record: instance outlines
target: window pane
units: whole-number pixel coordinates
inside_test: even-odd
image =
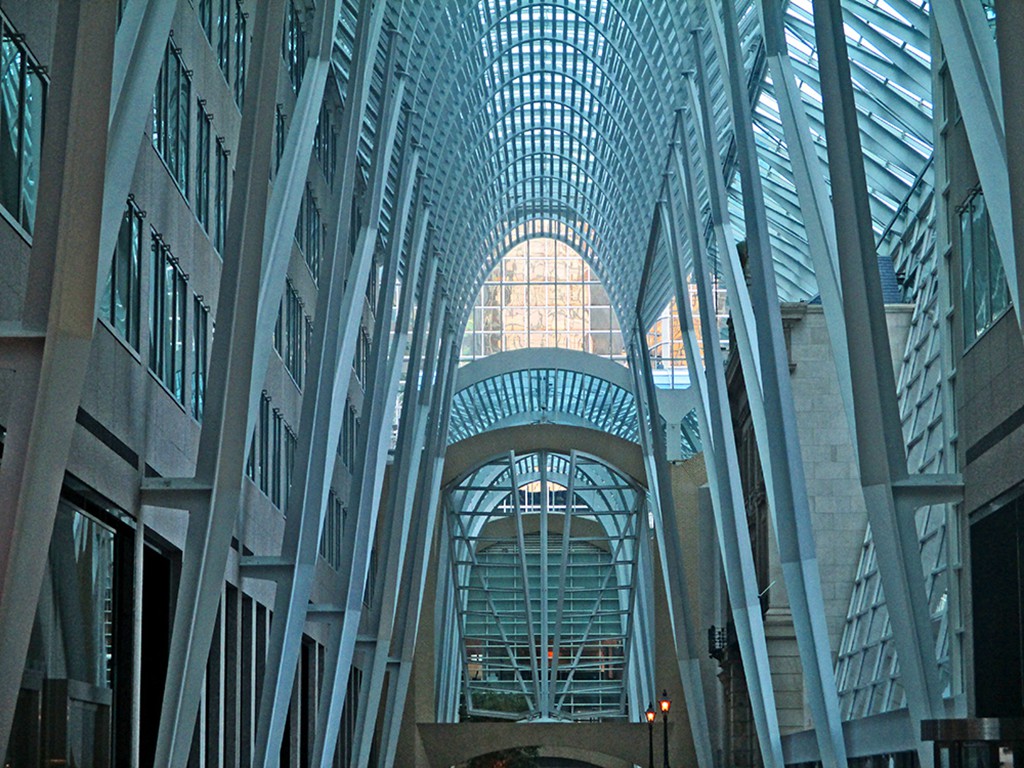
[[[970,214],[969,208],[960,213],[960,234],[962,278],[963,293],[962,300],[963,306],[962,310],[965,344],[969,344],[975,339],[974,263],[971,237]]]
[[[992,293],[992,318],[996,318],[1009,304],[1008,286],[991,222],[989,218],[987,230],[988,250],[990,257],[990,270],[992,277],[993,288]]]
[[[20,81],[22,65],[22,55],[14,41],[7,37],[5,30],[0,57],[0,202],[8,211],[17,214],[19,204],[20,172],[19,152],[20,140]]]
[[[991,286],[990,264],[987,251],[988,239],[987,229],[988,225],[984,198],[979,194],[973,199],[971,214],[971,231],[972,251],[974,255],[974,265],[975,329],[978,335],[988,327],[991,321],[991,302],[990,298]]]
[[[25,99],[23,117],[24,121],[22,129],[22,165],[21,188],[22,195],[21,222],[27,231],[31,232],[33,228],[38,191],[39,165],[41,154],[44,92],[44,84],[40,77],[28,71],[25,82]]]

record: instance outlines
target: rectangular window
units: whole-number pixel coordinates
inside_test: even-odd
[[[336,570],[340,568],[344,533],[343,520],[344,511],[343,506],[335,491],[330,489],[328,496],[320,545],[320,555],[330,566]]]
[[[269,395],[264,391],[261,397],[258,422],[259,440],[258,472],[259,476],[259,488],[266,495],[269,490],[270,468],[270,407],[271,401]]]
[[[204,107],[205,102],[200,100],[197,107],[196,169],[195,173],[196,187],[194,205],[197,218],[205,231],[209,232],[210,202],[210,154],[212,118],[206,111]]]
[[[167,246],[154,233],[151,250],[150,307],[150,346],[149,365],[151,370],[179,402],[184,403],[184,352],[187,304],[186,280]]]
[[[279,309],[273,333],[273,346],[278,356],[283,358],[283,337],[284,333],[283,324],[283,313],[284,299],[279,304]]]
[[[246,476],[255,483],[256,477],[256,430],[251,437],[246,466]]]
[[[971,195],[958,210],[959,222],[962,283],[962,308],[965,346],[969,346],[989,328],[1010,304],[1008,286],[983,195],[980,191]]]
[[[314,282],[318,285],[323,237],[323,230],[321,213],[311,187],[307,183],[300,206],[299,215],[297,221],[295,237]]]
[[[304,325],[305,314],[302,301],[291,282],[287,281],[285,300],[285,323],[284,360],[285,366],[291,375],[297,386],[302,387],[303,369],[302,365],[303,357]]]
[[[320,113],[314,140],[314,152],[323,173],[325,180],[332,189],[336,171],[337,147],[337,130],[333,120],[332,111],[326,102],[321,105]]]
[[[360,327],[355,365],[355,376],[365,390],[368,363],[370,350],[369,334],[365,328]]]
[[[0,51],[0,204],[29,235],[33,232],[37,200],[46,84],[41,75],[41,70],[23,43],[21,36],[0,17],[2,36]]]
[[[230,0],[217,0],[218,5],[217,24],[217,57],[220,68],[226,80],[229,78],[230,68],[230,40],[231,36],[230,13]]]
[[[284,113],[283,113],[281,104],[277,104],[275,110],[275,174],[279,168],[285,145],[286,133],[286,122]]]
[[[288,74],[289,80],[295,93],[299,91],[303,79],[307,56],[305,36],[299,14],[293,4],[289,1],[285,21],[282,45],[282,52]]]
[[[142,213],[130,198],[123,216],[106,286],[102,297],[100,313],[124,338],[134,349],[138,350],[140,341],[139,334],[141,293],[141,270],[143,239]]]
[[[354,467],[357,445],[357,435],[359,428],[359,421],[356,410],[351,401],[347,401],[347,407],[343,419],[342,432],[340,444],[343,465],[351,471]]]
[[[198,0],[197,7],[197,12],[201,27],[208,41],[212,42],[212,14],[213,0]]]
[[[308,360],[312,349],[313,327],[313,320],[307,315],[305,319],[303,351],[302,356],[302,371],[308,370]]]
[[[223,139],[218,137],[216,141],[215,158],[215,185],[214,208],[214,245],[218,253],[222,253],[225,244],[228,208],[228,152],[224,146]]]
[[[284,463],[283,500],[283,509],[287,512],[290,497],[293,474],[293,467],[297,443],[297,438],[294,432],[285,423],[284,428],[284,455],[283,459]]]
[[[271,441],[271,463],[270,467],[271,479],[271,500],[274,505],[280,507],[281,503],[282,457],[282,436],[283,418],[279,410],[275,408],[273,414],[273,423]]]
[[[201,296],[193,296],[194,317],[193,336],[193,363],[192,414],[195,419],[201,421],[204,408],[209,342],[209,308],[205,304]]]
[[[248,14],[243,11],[241,2],[236,0],[235,13],[234,42],[234,99],[240,111],[242,109],[246,75],[246,50],[247,20]]]
[[[191,91],[191,73],[185,67],[180,56],[180,49],[176,48],[171,39],[166,46],[163,65],[158,80],[155,98],[152,140],[154,146],[183,195],[188,196],[188,179]]]

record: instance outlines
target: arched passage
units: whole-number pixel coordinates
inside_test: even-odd
[[[646,765],[648,758],[648,730],[644,723],[533,723],[529,724],[507,723],[417,724],[417,729],[431,768],[444,768],[462,763],[476,756],[511,748],[537,746],[549,754],[578,758],[610,768],[625,765]],[[655,763],[661,764],[662,752],[655,738]],[[670,740],[677,725],[670,721],[668,725]]]

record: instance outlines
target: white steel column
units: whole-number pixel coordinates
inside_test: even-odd
[[[661,572],[667,599],[676,655],[676,662],[682,682],[688,718],[699,768],[711,768],[715,765],[708,723],[705,693],[700,668],[700,647],[690,609],[692,592],[687,581],[677,516],[674,503],[657,398],[645,335],[638,316],[630,349],[630,370],[633,375],[640,438],[648,474],[648,491],[654,511],[655,531],[661,562]]]
[[[312,765],[326,768],[330,765],[336,746],[337,738],[362,610],[362,603],[369,563],[369,553],[373,540],[373,528],[377,510],[368,508],[370,497],[379,506],[380,488],[371,487],[361,464],[352,479],[353,494],[350,498],[351,508],[357,513],[356,524],[344,543],[343,568],[344,583],[341,621],[331,628],[327,647],[324,679],[321,690],[316,741],[314,747]],[[364,435],[359,454],[368,455],[367,447],[370,443]],[[426,360],[429,368],[430,355]]]
[[[142,503],[182,509],[190,512],[171,638],[155,763],[170,768],[183,768],[188,761],[231,540],[237,518],[250,431],[254,348],[270,340],[258,338],[256,324],[268,196],[268,182],[273,150],[273,120],[281,58],[278,45],[284,18],[284,8],[268,2],[255,11],[251,62],[254,66],[247,84],[229,218],[207,389],[207,398],[194,478],[165,478],[143,482]]]
[[[814,15],[836,229],[854,401],[857,420],[856,445],[861,481],[877,554],[879,572],[886,599],[914,733],[919,734],[920,720],[944,716],[943,699],[913,508],[928,494],[908,479],[905,448],[896,399],[896,390],[870,214],[868,196],[840,0],[817,0]],[[922,766],[932,766],[932,748],[919,743],[918,753]],[[931,488],[941,478],[920,476]]]
[[[277,565],[266,572],[276,578],[277,587],[261,697],[258,711],[255,762],[262,767],[276,765],[284,732],[318,558],[318,547],[345,405],[344,391],[351,375],[351,362],[343,367],[344,328],[336,321],[345,299],[346,267],[336,248],[329,260],[318,299],[313,342],[307,374],[309,379],[302,403],[298,441],[280,558],[270,563],[261,558],[255,561],[256,566]],[[400,83],[392,100],[389,77],[385,79],[383,91],[387,106],[382,119],[383,128],[375,161],[369,216],[372,223],[378,220],[385,175],[388,171],[403,91]],[[392,232],[394,248],[390,249],[389,267],[401,257],[402,237],[418,163],[418,153],[413,153],[400,185],[397,229]],[[376,236],[367,236],[361,243],[375,243]]]
[[[714,760],[708,723],[705,692],[700,671],[700,647],[690,609],[692,593],[687,579],[667,460],[665,441],[660,425],[661,419],[646,340],[638,312],[635,322],[633,338],[629,346],[630,362],[629,368],[633,377],[639,436],[648,476],[648,492],[654,514],[654,532],[659,551],[662,577],[666,594],[679,673],[683,684],[690,727],[699,768],[713,768]],[[654,209],[652,228],[648,241],[648,261],[652,258],[663,227],[661,206]]]
[[[147,0],[129,0],[125,3],[115,41],[106,165],[107,170],[103,190],[103,212],[99,242],[100,261],[96,276],[96,294],[98,303],[109,275],[110,262],[106,255],[113,253],[143,139],[148,131],[148,121],[152,119],[152,101],[158,76],[162,66],[176,4],[172,2],[151,2]]]
[[[758,323],[747,334],[757,337],[761,363],[761,401],[750,394],[759,385],[745,369],[743,378],[752,412],[762,408],[760,418],[753,418],[756,441],[766,485],[787,596],[792,615],[801,662],[804,686],[819,747],[819,756],[825,768],[845,768],[847,761],[820,578],[789,371],[789,359],[783,328],[754,135],[733,0],[722,1],[726,49],[718,59],[729,74],[733,128],[742,188],[753,316]]]
[[[1024,82],[1020,75],[1020,63],[1024,58],[1024,14],[1019,3],[1002,0],[996,0],[996,25],[997,47],[1006,142],[1006,158],[1008,174],[1009,200],[1014,248],[1012,254],[1016,267],[1016,287],[1014,285],[1011,271],[1006,272],[1017,313],[1020,319],[1019,297],[1024,294],[1021,289],[1024,285]],[[979,175],[982,170],[977,161]],[[1005,268],[1006,256],[1002,256]]]
[[[402,578],[396,625],[391,646],[392,654],[390,658],[392,681],[389,685],[382,715],[381,748],[381,765],[387,768],[394,766],[403,716],[413,665],[426,578],[432,559],[433,541],[437,526],[437,500],[448,437],[450,405],[455,386],[459,355],[459,339],[453,334],[446,342],[442,381],[429,405],[429,421],[434,427],[424,467],[434,469],[429,488],[424,482],[424,499],[414,507],[419,510],[409,546],[410,556],[406,560]]]
[[[387,363],[391,314],[389,306],[388,312],[378,318],[364,386],[367,391],[357,452],[362,458],[353,472],[349,505],[355,516],[355,525],[345,541],[342,568],[343,588],[340,597],[340,618],[331,629],[312,760],[313,765],[328,766],[333,758],[362,609],[363,598],[375,531],[380,495],[380,485],[390,432],[384,429],[386,414],[394,398],[387,402],[391,388],[384,370]],[[345,304],[341,311],[341,324],[345,331],[344,343],[353,350],[377,239],[381,206],[400,114],[399,106],[404,92],[404,78],[399,77],[394,98],[385,111],[376,145],[367,224],[359,234],[345,287]],[[344,355],[339,363],[339,375],[335,383],[334,401],[343,404],[353,357]],[[353,125],[353,154],[358,148],[359,125]],[[372,74],[373,57],[369,57],[364,73],[368,82]],[[366,21],[377,24],[383,18],[373,14]],[[411,185],[416,177],[414,172],[403,181]],[[385,77],[385,93],[393,74]]]
[[[1017,259],[1015,255],[1013,210],[1007,155],[1007,134],[1004,123],[1003,99],[996,42],[988,25],[982,4],[973,0],[934,0],[931,5],[932,14],[953,83],[974,161],[990,215],[991,223],[1006,276],[1012,301],[1019,325],[1023,326]],[[1004,16],[1010,19],[1021,12],[1019,6],[1006,6]]]
[[[411,507],[400,509],[390,504],[394,494],[389,493],[380,540],[386,548],[377,565],[382,570],[381,587],[373,594],[370,612],[371,621],[376,624],[375,636],[361,685],[356,713],[356,740],[353,759],[354,766],[368,766],[381,695],[384,685],[401,575],[412,525]],[[412,249],[406,268],[406,273],[389,359],[388,403],[394,403],[409,335],[409,326],[417,285],[429,211],[421,196],[417,208]],[[391,312],[393,288],[391,294],[378,303],[378,315]],[[382,284],[394,286],[397,281],[397,268],[394,274],[386,275]],[[399,480],[396,473],[400,463],[394,462],[390,482],[392,486]],[[418,366],[410,364],[410,373],[415,374]]]
[[[675,208],[683,212],[691,255],[693,279],[697,287],[705,366],[694,365],[692,381],[697,387],[705,406],[698,410],[706,464],[727,589],[763,760],[766,766],[781,768],[783,761],[775,701],[771,680],[761,608],[739,476],[738,456],[731,430],[732,422],[704,242],[698,227],[694,189],[695,171],[688,144],[683,141],[680,186],[683,197],[668,207],[669,232],[672,242],[673,262],[678,296],[688,296],[679,230],[674,217]],[[700,360],[692,318],[688,312],[679,312],[687,360]]]
[[[758,5],[768,65],[786,144],[816,280],[821,298],[840,390],[851,436],[855,429],[844,318],[841,309],[841,291],[839,285],[835,226],[831,213],[829,193],[810,131],[809,123],[789,54],[786,38],[782,0],[760,0]]]
[[[63,0],[58,5],[48,111],[67,119],[46,121],[42,150],[35,230],[29,261],[27,289],[20,327],[0,327],[0,351],[4,366],[14,370],[3,462],[0,466],[0,756],[6,754],[40,591],[90,349],[95,319],[95,281],[100,257],[100,236],[114,46],[115,6],[95,7],[91,3]]]

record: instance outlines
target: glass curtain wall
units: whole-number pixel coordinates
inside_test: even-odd
[[[578,252],[560,240],[546,237],[531,237],[511,247],[485,281],[468,322],[463,342],[461,362],[466,363],[495,353],[526,348],[544,347],[580,350],[608,358],[625,365],[627,357],[619,324],[607,293],[592,269]]]
[[[645,541],[644,495],[609,466],[581,454],[539,452],[519,456],[511,454],[484,465],[447,494],[447,518],[462,670],[462,718],[565,720],[623,718],[628,713],[627,667],[630,659],[639,542]]]
[[[115,532],[66,500],[60,501],[39,600],[6,766],[69,765],[83,767],[112,765],[114,686],[114,600]]]

